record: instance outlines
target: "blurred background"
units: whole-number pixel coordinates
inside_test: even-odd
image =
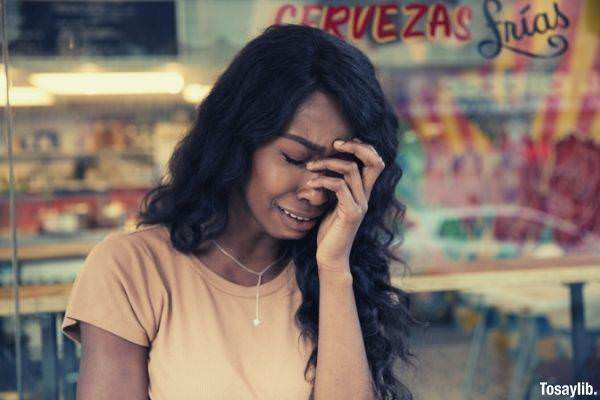
[[[415,331],[410,341],[417,358],[414,366],[397,365],[416,399],[542,399],[540,382],[562,385],[588,381],[600,390],[600,0],[294,1],[256,0],[90,0],[2,0],[0,95],[1,118],[0,153],[0,399],[74,399],[80,350],[58,331],[72,283],[91,247],[113,230],[133,230],[140,199],[161,177],[172,148],[190,125],[196,107],[240,47],[272,23],[300,23],[316,26],[349,41],[370,56],[385,92],[400,117],[398,162],[405,171],[396,193],[408,209],[397,243],[410,271],[403,275],[404,266],[393,264],[393,282],[410,292],[413,312],[430,326]]]

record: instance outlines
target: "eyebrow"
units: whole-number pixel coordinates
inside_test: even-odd
[[[295,141],[303,145],[309,149],[313,151],[321,154],[326,152],[327,148],[323,146],[317,144],[308,140],[303,137],[288,133],[284,133],[282,136]]]

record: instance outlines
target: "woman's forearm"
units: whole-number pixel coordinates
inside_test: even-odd
[[[344,274],[334,271],[319,270],[320,287],[318,349],[314,394],[315,400],[356,399],[375,399],[371,383],[371,376],[367,359],[352,286],[352,277],[350,273]]]

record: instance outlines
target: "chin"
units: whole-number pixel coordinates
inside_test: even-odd
[[[272,225],[273,229],[269,229],[268,234],[274,238],[284,240],[296,240],[301,239],[306,236],[311,231],[299,231],[287,228],[286,226],[283,226],[275,221],[276,223]]]

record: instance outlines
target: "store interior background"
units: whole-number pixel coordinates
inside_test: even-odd
[[[17,398],[17,366],[22,370],[20,386],[25,398],[72,398],[79,348],[71,348],[71,364],[65,362],[65,340],[58,332],[61,315],[57,310],[89,249],[111,231],[134,229],[139,202],[145,192],[160,180],[171,150],[190,125],[197,105],[238,50],[276,20],[277,11],[291,3],[298,14],[284,13],[283,22],[296,22],[307,3],[318,6],[309,19],[318,25],[323,7],[384,4],[376,1],[175,0],[165,1],[55,1],[3,0],[7,50],[2,59],[0,104],[3,108],[0,147],[0,399]],[[528,57],[505,50],[489,61],[477,51],[477,42],[489,36],[479,0],[421,1],[422,5],[444,4],[450,11],[464,5],[472,8],[471,40],[446,39],[398,40],[381,43],[367,35],[352,42],[372,59],[383,89],[401,117],[399,163],[405,171],[396,194],[408,206],[402,248],[414,275],[424,273],[440,265],[467,265],[471,262],[521,258],[543,258],[600,253],[600,5],[596,0],[502,0],[502,16],[518,21],[527,5],[532,13],[552,13],[554,2],[570,17],[570,26],[559,33],[569,40],[569,50],[562,56],[551,58]],[[519,316],[524,308],[510,309],[515,297],[530,305],[526,312],[537,313],[538,336],[527,345],[535,356],[525,380],[558,379],[568,373],[570,356],[568,294],[566,287],[539,287],[496,291],[493,296],[500,305],[492,315],[497,323],[490,330],[469,390],[473,399],[521,399],[533,392],[525,381],[517,392],[511,374],[524,347]],[[420,365],[405,376],[418,399],[465,398],[465,365],[478,321],[481,293],[455,291],[412,294],[414,312],[433,327],[415,333],[414,344]],[[588,283],[585,290],[586,322],[590,329],[600,329],[600,284]],[[548,33],[523,39],[518,45],[536,54],[549,54]],[[41,311],[14,315],[15,270],[25,298],[21,304]],[[44,334],[57,335],[56,349],[42,347]],[[12,228],[16,230],[18,270],[12,261]],[[10,217],[10,186],[15,195],[16,219]],[[57,365],[46,361],[51,352],[57,354]],[[15,354],[15,338],[21,339],[20,354]],[[600,355],[600,340],[591,344]],[[398,24],[407,22],[401,10]],[[60,377],[54,383],[47,376]],[[412,2],[396,1],[401,6]]]

